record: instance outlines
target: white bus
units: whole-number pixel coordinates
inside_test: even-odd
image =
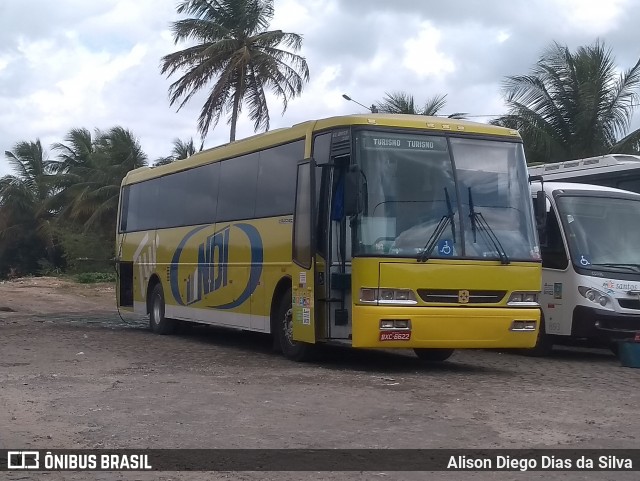
[[[623,154],[610,154],[601,156],[582,159],[570,160],[562,162],[542,164],[535,166],[530,166],[528,170],[531,176],[543,176],[545,181],[555,181],[576,182],[606,186],[640,193],[640,156]]]
[[[615,341],[631,337],[640,330],[640,210],[640,194],[607,187],[584,184],[551,182],[532,182],[531,191],[534,200],[542,187],[546,198],[546,212],[541,212],[542,201],[533,203],[540,226],[540,239],[543,268],[542,291],[540,301],[543,315],[539,337],[532,354],[544,355],[549,353],[553,345],[587,341],[590,346],[608,346],[615,350]]]

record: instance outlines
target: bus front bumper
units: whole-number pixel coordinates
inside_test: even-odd
[[[354,306],[352,321],[352,346],[364,348],[497,348],[530,348],[535,347],[540,320],[540,310],[536,308],[508,308],[504,307],[486,308],[442,307],[397,307],[375,306]],[[381,321],[408,320],[411,329],[381,329]],[[529,330],[513,330],[525,325],[529,326]]]
[[[640,315],[626,314],[589,307],[583,306],[576,306],[573,312],[572,333],[572,337],[597,339],[607,341],[626,339],[633,338],[636,332],[640,332]]]

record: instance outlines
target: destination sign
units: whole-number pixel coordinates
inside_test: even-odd
[[[444,152],[448,151],[446,139],[438,137],[416,136],[399,135],[395,136],[366,134],[361,137],[364,149],[369,150],[402,150],[425,151],[435,151]]]

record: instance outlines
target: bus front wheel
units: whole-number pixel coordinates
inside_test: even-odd
[[[296,361],[303,361],[307,360],[311,357],[313,345],[293,340],[292,292],[289,288],[281,298],[276,314],[276,320],[275,325],[280,347],[284,356],[289,359]]]
[[[166,334],[170,334],[174,331],[176,322],[172,319],[167,319],[165,316],[165,304],[163,290],[161,284],[157,283],[151,291],[149,306],[149,321],[151,330],[155,333],[164,335]]]
[[[546,333],[546,328],[544,316],[541,312],[540,324],[536,341],[536,345],[532,348],[524,350],[524,354],[533,357],[544,357],[548,356],[552,353],[553,347],[553,341],[551,337]]]
[[[454,352],[454,349],[434,348],[435,349],[419,348],[415,348],[414,352],[418,358],[422,361],[433,362],[442,362],[450,358]]]

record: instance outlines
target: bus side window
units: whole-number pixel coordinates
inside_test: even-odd
[[[616,187],[620,189],[626,190],[638,193],[640,193],[640,178],[633,179],[628,179],[622,180],[618,182]]]
[[[547,214],[546,219],[546,242],[541,244],[542,266],[548,268],[562,270],[566,269],[568,265],[568,258],[564,244],[558,219],[555,209],[552,205],[550,210]]]

